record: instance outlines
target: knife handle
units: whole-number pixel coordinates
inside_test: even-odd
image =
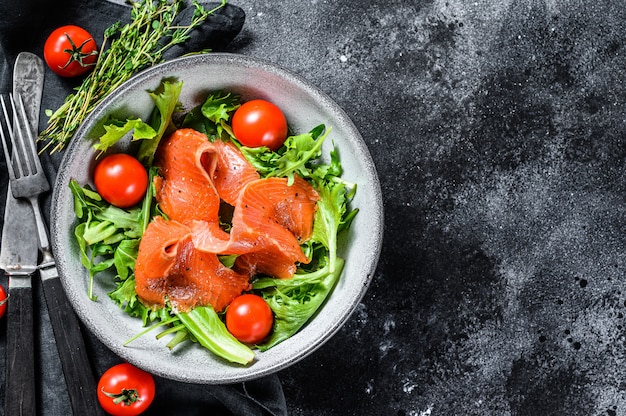
[[[33,333],[34,329],[33,318],[33,297],[32,288],[25,285],[18,287],[9,287],[9,298],[7,304],[7,329],[6,374],[5,415],[13,415],[36,416],[36,399],[34,345]],[[19,279],[31,279],[24,277],[20,277]]]
[[[73,413],[76,416],[105,415],[97,399],[97,387],[88,356],[84,340],[78,320],[66,296],[58,277],[46,278],[42,278],[42,285],[49,315],[67,387]],[[41,270],[43,276],[44,270]]]

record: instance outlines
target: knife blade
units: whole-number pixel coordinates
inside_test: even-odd
[[[38,242],[36,232],[34,214],[30,205],[27,201],[14,198],[9,184],[5,208],[5,212],[0,251],[0,266],[9,278],[9,300],[7,306],[7,329],[5,415],[36,415],[35,363],[33,335],[34,331],[33,316],[32,275],[36,271],[38,255]],[[23,90],[29,118],[33,132],[37,131],[44,74],[43,65],[34,54],[19,54],[14,65],[14,90]]]

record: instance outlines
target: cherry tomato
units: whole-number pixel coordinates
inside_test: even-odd
[[[232,126],[234,135],[244,146],[251,147],[256,147],[265,146],[274,151],[281,147],[287,136],[288,130],[286,118],[280,108],[268,101],[257,99],[242,104],[235,112],[232,119]]]
[[[102,159],[96,166],[94,173],[94,183],[97,191],[104,199],[113,205],[122,208],[127,208],[136,204],[142,200],[146,192],[148,184],[148,176],[146,170],[140,162],[135,158],[127,154],[119,153],[109,155]]]
[[[60,76],[69,77],[74,77],[83,74],[92,68],[96,64],[98,52],[96,43],[91,35],[84,29],[80,27],[72,25],[67,25],[55,29],[48,37],[44,45],[44,58],[50,69]]]
[[[4,315],[6,311],[7,304],[8,298],[5,290],[4,287],[0,286],[0,317],[1,319]]]
[[[98,384],[97,396],[101,406],[108,413],[115,416],[131,416],[138,415],[145,411],[153,401],[155,394],[155,383],[152,375],[128,363],[122,363],[109,368],[101,377]]]
[[[251,294],[243,294],[234,299],[229,306],[226,312],[226,326],[230,333],[236,338],[242,342],[252,344],[258,343],[265,339],[271,330],[273,325],[273,317],[272,310],[263,298],[257,295]]]

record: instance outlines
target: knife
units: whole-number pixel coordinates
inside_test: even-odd
[[[36,404],[33,308],[32,283],[32,274],[37,270],[38,244],[33,211],[28,201],[14,198],[9,184],[6,202],[4,221],[0,250],[0,266],[9,278],[9,298],[7,306],[6,390],[5,395],[5,415],[36,415]],[[14,66],[14,91],[18,89],[25,92],[23,99],[28,103],[26,107],[33,131],[37,131],[39,113],[44,74],[44,67],[29,55],[19,54]]]
[[[104,415],[103,411],[97,400],[97,389],[79,322],[67,298],[61,283],[53,257],[49,251],[44,250],[43,257],[38,267],[47,308],[64,376],[73,414],[79,416]],[[43,69],[43,61],[36,55],[29,53],[21,53],[17,60],[25,65],[19,70],[15,69],[14,96],[21,96],[25,103],[25,108],[39,112],[41,96],[43,89],[41,84],[29,82],[30,78],[22,75],[28,73],[27,67],[37,67]],[[33,231],[33,236],[37,236],[37,232]],[[31,205],[31,213],[34,211]]]

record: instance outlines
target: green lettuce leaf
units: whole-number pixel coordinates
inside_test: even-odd
[[[229,361],[241,364],[248,364],[254,360],[255,356],[254,352],[248,347],[237,340],[226,328],[225,324],[211,306],[205,307],[197,307],[188,312],[179,312],[177,316],[190,333],[191,333],[200,344],[217,355]]]
[[[154,155],[162,138],[170,128],[174,129],[172,122],[172,116],[176,110],[180,107],[178,99],[183,85],[183,81],[166,81],[162,82],[159,90],[150,92],[149,93],[153,100],[158,111],[158,116],[155,116],[155,128],[157,133],[153,139],[142,141],[137,158],[146,166],[152,166]]]
[[[103,126],[106,133],[100,137],[98,142],[94,146],[95,149],[100,151],[100,155],[103,153],[109,148],[115,144],[127,134],[132,131],[132,140],[153,139],[157,133],[151,126],[139,119],[134,119],[123,122],[112,120]]]
[[[256,280],[253,284],[253,289],[259,291],[274,313],[274,326],[269,338],[257,346],[262,352],[291,337],[306,324],[320,307],[338,281],[344,266],[344,260],[340,258],[335,258],[335,270],[331,272],[329,263],[317,271],[304,274],[296,274],[290,279],[284,279],[264,278]]]

